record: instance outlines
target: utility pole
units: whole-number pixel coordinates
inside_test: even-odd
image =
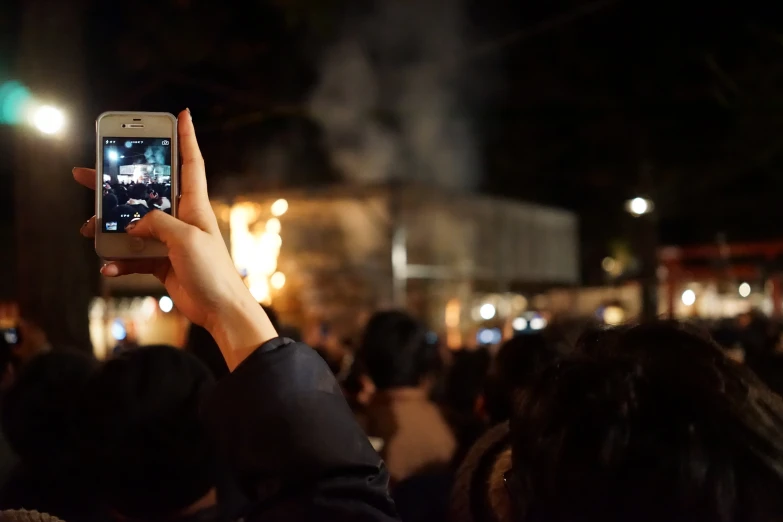
[[[86,0],[29,0],[24,3],[16,68],[18,78],[27,85],[36,99],[55,102],[67,110],[66,128],[62,139],[45,138],[32,129],[20,125],[16,132],[15,149],[15,215],[17,268],[16,273],[16,293],[22,317],[32,321],[43,329],[54,346],[70,346],[89,351],[88,305],[96,286],[97,260],[88,241],[80,237],[78,230],[89,214],[91,194],[74,182],[70,170],[83,162],[83,135],[92,131],[87,118],[82,120],[85,78],[82,35]]]

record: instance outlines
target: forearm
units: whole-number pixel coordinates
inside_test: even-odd
[[[230,371],[234,371],[255,349],[270,340],[279,336],[263,309],[252,297],[248,291],[242,289],[228,307],[220,312],[207,328],[217,343]]]

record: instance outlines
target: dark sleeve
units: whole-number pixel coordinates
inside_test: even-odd
[[[388,474],[383,463],[356,422],[332,374],[320,356],[307,345],[278,337],[262,345],[228,376],[219,383],[206,405],[206,418],[224,457],[256,507],[246,518],[250,520],[309,520],[388,521],[397,520],[393,503],[388,492]]]

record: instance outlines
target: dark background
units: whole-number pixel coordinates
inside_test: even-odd
[[[625,199],[641,194],[654,199],[662,244],[711,243],[722,233],[729,242],[779,237],[783,212],[783,17],[773,2],[576,1],[518,2],[495,0],[466,0],[458,11],[463,22],[458,43],[422,60],[414,47],[369,45],[366,59],[383,70],[382,88],[424,61],[444,71],[440,77],[470,133],[476,163],[470,165],[476,191],[566,207],[580,213],[585,283],[601,283],[600,259],[611,252],[613,241],[630,240],[635,230],[622,206]],[[309,185],[339,180],[340,173],[331,160],[323,126],[309,114],[309,100],[319,84],[327,51],[345,38],[368,42],[367,28],[394,41],[409,23],[438,36],[443,20],[438,10],[414,9],[417,21],[384,20],[384,2],[321,0],[280,0],[233,2],[182,0],[107,2],[82,0],[68,3],[74,26],[62,29],[81,41],[82,56],[74,58],[80,80],[64,83],[42,72],[32,89],[78,99],[78,155],[85,165],[94,162],[93,119],[103,110],[192,110],[212,184],[227,176],[245,176],[260,186]],[[56,22],[48,18],[65,9],[50,1],[6,2],[0,8],[0,75],[24,78],[25,62],[18,49]],[[1,162],[0,221],[8,230],[24,201],[14,197],[13,180],[19,163]],[[395,96],[389,93],[379,96],[370,119],[397,133],[405,121],[383,102]],[[0,130],[0,157],[20,157],[10,128]],[[29,11],[37,7],[40,24],[30,22]],[[83,195],[84,215],[89,215],[90,195]],[[279,161],[270,163],[270,150]]]

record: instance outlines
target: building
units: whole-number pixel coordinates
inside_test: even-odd
[[[432,328],[449,332],[453,342],[484,321],[508,321],[528,309],[527,300],[520,294],[579,282],[578,221],[573,213],[543,206],[466,193],[456,193],[414,185],[384,186],[343,186],[265,193],[213,196],[214,206],[235,262],[253,294],[262,302],[272,302],[284,321],[303,326],[317,322],[326,323],[342,332],[351,332],[361,325],[369,313],[380,307],[403,307],[426,319]]]

